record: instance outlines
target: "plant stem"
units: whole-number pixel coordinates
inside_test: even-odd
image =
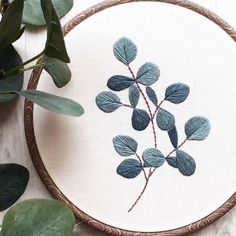
[[[20,69],[19,70],[20,73],[24,73],[22,72],[27,71],[35,68],[40,67],[45,65],[45,63],[39,63],[41,64],[37,64],[26,68]]]
[[[20,65],[7,71],[6,72],[6,76],[11,76],[22,72],[19,71],[26,65],[38,59],[44,55],[44,51],[40,53],[27,61]]]
[[[131,207],[128,211],[129,212],[131,212],[136,205],[139,201],[144,193],[147,187],[149,181],[149,177],[146,181],[143,189],[139,196]]]
[[[166,99],[163,99],[156,108],[154,114],[153,112],[152,118],[154,119],[155,116],[158,111],[165,100]]]
[[[166,157],[167,158],[171,156],[171,154],[173,154],[175,152],[186,143],[187,139],[187,137],[185,140],[170,152]],[[151,173],[150,175],[149,173],[149,178],[153,175],[157,168],[155,168]]]
[[[123,106],[128,107],[133,109],[134,107],[132,105],[126,104],[122,104]]]
[[[136,157],[137,157],[139,161],[142,166],[142,170],[144,174],[145,179],[147,182],[148,178],[147,175],[143,166],[142,161],[138,154],[136,152]]]
[[[148,101],[145,95],[137,81],[135,76],[130,66],[128,66],[128,68],[133,78],[134,79],[138,89],[140,92],[145,102],[148,109],[149,114],[152,126],[154,141],[154,145],[156,149],[157,146],[157,140],[155,128],[154,121],[154,117],[153,117],[151,109]]]

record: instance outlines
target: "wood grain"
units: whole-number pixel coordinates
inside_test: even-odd
[[[8,162],[15,162],[20,163],[28,167],[31,173],[31,179],[27,190],[22,199],[37,197],[48,197],[49,195],[40,181],[32,165],[27,149],[24,137],[23,120],[22,114],[23,104],[21,99],[8,104],[4,104],[0,105],[1,122],[0,123],[0,151],[2,159],[1,163]],[[194,236],[211,236],[215,235],[218,236],[227,235],[231,236],[236,235],[236,229],[235,225],[236,221],[236,209],[234,209],[215,223],[197,233],[193,233]],[[195,0],[194,2],[199,3],[208,7],[215,12],[223,16],[229,22],[236,27],[236,2],[233,0],[224,0],[226,1],[214,0],[210,1],[206,0]],[[17,47],[23,57],[27,58],[34,55],[42,46],[44,34],[42,34],[41,30],[33,30],[33,35],[30,29],[21,41],[17,43]],[[64,22],[69,19],[77,13],[86,8],[90,5],[98,2],[98,0],[93,0],[89,1],[76,1],[74,8],[70,14],[64,19]],[[99,236],[106,235],[84,224],[79,226],[75,235],[89,236],[91,235]],[[29,39],[34,39],[34,42],[30,42]],[[1,219],[4,214],[0,214]],[[26,74],[26,78],[30,75]],[[213,219],[209,218],[210,222]]]

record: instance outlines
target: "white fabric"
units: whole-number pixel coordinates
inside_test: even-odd
[[[43,73],[38,89],[50,92],[77,100],[84,106],[86,113],[80,118],[72,118],[53,114],[36,106],[34,116],[36,137],[39,149],[44,163],[53,180],[65,195],[79,208],[96,219],[119,228],[141,231],[154,231],[171,229],[191,223],[209,214],[221,205],[235,192],[236,182],[235,174],[236,156],[235,142],[236,138],[235,126],[236,114],[235,104],[236,52],[236,44],[223,30],[207,19],[191,11],[175,6],[159,3],[135,3],[116,7],[102,12],[90,18],[77,27],[65,38],[72,62],[70,66],[72,70],[73,76],[72,82],[62,89],[57,89],[47,74]],[[158,170],[152,178],[146,191],[141,200],[131,213],[126,213],[143,188],[144,183],[143,174],[139,175],[136,179],[128,180],[116,175],[116,168],[123,159],[115,151],[112,144],[112,138],[119,134],[128,135],[136,139],[139,145],[138,150],[140,155],[144,149],[154,146],[151,128],[141,132],[134,131],[131,125],[131,111],[127,108],[121,108],[112,114],[107,114],[98,109],[95,103],[95,97],[99,92],[107,90],[106,83],[109,77],[115,74],[129,75],[126,67],[116,60],[112,52],[113,43],[122,36],[126,36],[132,39],[138,47],[138,58],[131,64],[135,71],[147,60],[156,63],[161,68],[161,77],[154,87],[157,92],[159,100],[163,98],[166,87],[172,83],[181,82],[188,84],[191,90],[188,99],[183,104],[177,105],[166,103],[162,106],[175,115],[180,141],[184,139],[184,124],[191,116],[200,115],[208,117],[212,127],[210,135],[204,142],[188,142],[182,149],[194,157],[197,163],[196,173],[191,177],[184,177],[177,171],[166,164]],[[158,130],[158,146],[163,153],[167,154],[172,148],[165,132]],[[118,93],[122,100],[128,101],[127,91]],[[140,102],[139,107],[144,107],[144,103]]]

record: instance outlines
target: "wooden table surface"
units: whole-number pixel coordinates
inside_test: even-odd
[[[0,104],[0,143],[1,163],[5,163],[12,162],[19,163],[27,167],[30,171],[31,176],[29,184],[25,193],[22,199],[37,198],[45,198],[51,196],[41,182],[33,166],[28,152],[24,134],[23,113],[23,99],[19,99],[8,104]],[[45,32],[41,29],[29,29],[21,39],[16,44],[17,49],[24,59],[31,57],[41,50],[43,48],[45,37]],[[198,236],[232,236],[236,235],[236,208],[230,212],[215,223],[204,229],[191,235]],[[236,28],[236,0],[192,0],[212,10],[224,19],[234,27]],[[67,16],[62,19],[63,24],[81,11],[94,4],[99,2],[99,0],[92,0],[88,1],[82,0],[76,0],[73,9]],[[75,235],[86,236],[102,236],[106,234],[97,231],[82,223],[77,228]],[[30,73],[25,73],[25,85],[26,86]],[[0,222],[4,214],[5,213],[0,213]]]

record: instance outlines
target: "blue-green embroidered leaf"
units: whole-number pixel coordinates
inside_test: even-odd
[[[57,59],[45,56],[43,59],[44,66],[43,68],[49,73],[53,80],[56,86],[59,88],[63,87],[70,81],[71,77],[71,72],[67,64]]]
[[[34,199],[20,202],[11,207],[5,215],[3,220],[2,227],[2,234],[5,236],[71,236],[75,225],[75,218],[72,212],[66,204],[61,201],[58,201],[50,199]]]
[[[126,159],[118,166],[117,170],[117,174],[121,175],[122,177],[127,178],[129,179],[134,178],[138,176],[142,170],[142,166],[139,161],[138,161],[135,159]]]
[[[15,91],[19,91],[22,89],[23,81],[23,73],[12,76],[5,78],[7,79],[0,80],[0,102],[6,102],[10,101],[16,97],[18,95],[10,93],[6,94],[1,94],[1,92],[6,92],[14,90]],[[0,50],[0,69],[2,69],[5,71],[9,70],[13,68],[22,64],[22,60],[20,56],[12,45],[9,46],[2,50]]]
[[[21,24],[22,16],[23,12],[24,0],[15,0],[15,1],[11,3],[2,18],[0,22],[0,50],[1,50],[9,46],[15,41],[18,39],[21,32]]]
[[[134,107],[136,107],[138,103],[140,95],[140,93],[136,85],[135,84],[133,85],[129,88],[129,98],[130,104]]]
[[[135,108],[133,111],[132,118],[132,125],[135,130],[140,131],[144,130],[148,126],[150,121],[150,117],[148,113],[144,110]]]
[[[196,164],[194,160],[190,155],[183,151],[179,150],[177,150],[176,153],[177,162],[177,166],[180,172],[185,176],[190,176],[194,174],[196,168]]]
[[[186,85],[182,83],[176,83],[171,85],[166,89],[165,96],[165,100],[169,101],[175,104],[178,104],[184,102],[187,98],[189,94],[190,90],[189,86]]]
[[[138,78],[136,78],[138,82],[144,85],[146,85],[148,86],[156,82],[159,78],[160,74],[160,70],[157,65],[148,62],[141,66],[142,67],[138,70],[137,77]]]
[[[122,104],[119,97],[114,93],[109,91],[104,91],[97,95],[96,99],[96,103],[99,108],[103,111],[107,113],[110,113],[114,111],[119,108]]]
[[[136,57],[137,53],[137,48],[135,44],[129,39],[125,37],[123,37],[116,41],[113,47],[113,52],[116,58],[123,63],[128,66]]]
[[[174,168],[178,168],[177,163],[177,158],[175,157],[170,157],[172,156],[168,157],[167,156],[166,160],[168,164]]]
[[[135,154],[137,150],[138,144],[134,139],[128,136],[119,135],[114,138],[113,139],[113,144],[116,151],[116,152],[122,156],[128,156],[133,155]]]
[[[147,86],[146,88],[146,92],[148,96],[152,103],[156,106],[158,105],[158,100],[155,92],[151,87]]]
[[[175,125],[175,119],[173,115],[169,112],[162,108],[160,108],[158,112],[156,117],[156,121],[158,126],[161,130],[168,131],[172,129]]]
[[[168,131],[168,134],[171,142],[174,148],[176,148],[178,145],[178,133],[175,125],[171,130]]]
[[[2,164],[0,167],[0,211],[2,211],[8,208],[16,202],[21,196],[23,194],[28,183],[29,177],[29,171],[24,167],[20,165],[16,164]]]
[[[155,168],[159,167],[163,165],[165,161],[165,157],[164,156],[158,149],[153,148],[149,148],[145,150],[142,155],[143,160],[146,165],[150,167],[155,167]]]
[[[16,92],[16,93],[28,99],[38,105],[50,111],[57,113],[76,117],[81,116],[84,112],[84,110],[81,105],[74,101],[70,99],[57,96],[51,94],[36,90],[24,90],[26,91]]]
[[[210,132],[210,124],[208,119],[204,117],[198,116],[196,116],[187,121],[187,122],[185,125],[185,132],[188,140],[196,140],[200,141],[203,140],[207,138]]]
[[[108,80],[107,85],[111,90],[116,91],[120,91],[130,87],[131,86],[135,83],[134,79],[124,76],[118,75],[114,75],[116,76],[113,76]]]

